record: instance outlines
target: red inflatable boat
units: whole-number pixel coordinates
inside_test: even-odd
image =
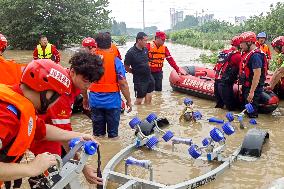
[[[187,72],[187,75],[178,75],[176,71],[174,70],[171,72],[169,80],[173,90],[179,91],[185,93],[202,98],[213,100],[215,99],[214,94],[214,71],[211,69],[195,66],[186,66],[181,68]],[[277,108],[279,103],[279,99],[274,92],[270,91],[265,91],[262,93],[261,100],[259,111],[262,113],[271,113]],[[241,93],[241,87],[236,84],[234,86],[234,91],[237,97],[239,90]],[[267,81],[271,80],[271,76],[267,76]]]

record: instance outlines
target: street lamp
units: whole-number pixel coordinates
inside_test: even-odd
[[[143,4],[143,31],[145,31],[145,22],[144,9],[144,0],[142,0]]]

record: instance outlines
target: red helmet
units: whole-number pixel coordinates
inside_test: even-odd
[[[39,92],[50,90],[54,91],[61,95],[65,93],[69,94],[71,91],[71,82],[68,74],[65,69],[61,66],[55,63],[52,60],[48,59],[41,59],[37,60],[34,60],[30,63],[27,66],[24,71],[21,79],[21,83],[23,83],[30,87],[32,89]]]
[[[234,46],[239,46],[241,42],[240,39],[240,37],[238,36],[234,36],[231,40],[231,45]]]
[[[155,35],[155,36],[161,38],[159,39],[165,40],[166,38],[166,34],[165,33],[161,31],[157,31]]]
[[[6,48],[8,43],[6,37],[0,33],[0,51],[4,51]]]
[[[84,38],[82,42],[82,46],[84,47],[88,47],[95,48],[97,47],[97,43],[96,43],[95,39],[94,39],[90,37],[86,37],[88,38]]]
[[[250,32],[246,32],[242,33],[239,37],[240,37],[240,42],[251,42],[255,43],[257,41],[256,36],[257,35],[253,32],[248,31]]]
[[[276,38],[272,41],[272,44],[271,42],[272,47],[280,47],[284,46],[284,36],[280,36]]]

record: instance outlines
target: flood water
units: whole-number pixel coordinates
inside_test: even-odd
[[[175,136],[193,139],[194,143],[200,145],[203,138],[209,135],[209,131],[214,127],[218,125],[208,123],[207,118],[214,117],[225,119],[226,110],[214,109],[214,102],[194,97],[190,97],[194,100],[195,110],[199,110],[203,115],[203,119],[194,124],[190,123],[179,122],[179,117],[181,112],[184,107],[183,100],[188,95],[172,91],[168,79],[172,68],[165,61],[163,87],[163,92],[156,92],[153,96],[153,101],[151,105],[134,106],[132,113],[124,113],[121,117],[119,132],[120,138],[116,140],[110,140],[106,138],[100,138],[103,167],[117,153],[123,148],[132,143],[134,136],[134,131],[131,130],[128,123],[135,115],[143,119],[150,113],[154,112],[160,117],[166,117],[170,122],[170,126],[166,128],[174,132]],[[271,115],[259,115],[257,128],[258,127],[269,132],[270,137],[262,151],[262,155],[258,160],[253,162],[239,161],[234,162],[230,168],[225,170],[225,172],[214,181],[202,187],[206,189],[221,188],[227,189],[240,188],[267,188],[272,181],[276,179],[284,176],[284,136],[283,138],[284,129],[283,108],[283,102],[281,102],[279,108]],[[216,164],[211,164],[197,160],[193,160],[164,155],[156,152],[145,150],[138,150],[131,155],[139,159],[148,159],[152,161],[154,172],[154,180],[164,184],[175,184],[195,177],[205,173],[216,167]],[[179,66],[202,64],[196,60],[201,53],[208,52],[186,46],[167,43],[168,47]],[[91,133],[92,129],[91,121],[85,115],[74,115],[72,121],[74,130]],[[227,137],[227,146],[225,154],[232,152],[241,144],[244,136],[250,126],[246,124],[249,127],[243,130],[239,130],[232,136]],[[31,60],[32,56],[32,51],[7,51],[4,55],[8,58],[12,58],[19,62],[27,62]],[[131,175],[147,179],[149,176],[146,171],[136,167],[130,169]],[[73,52],[69,50],[61,52],[63,64],[65,65]],[[131,88],[132,103],[135,99],[133,89],[132,76],[127,73],[127,79]],[[130,42],[120,48],[123,57],[128,49],[134,44]],[[183,146],[178,146],[178,151],[187,155],[187,147]],[[159,147],[170,150],[171,146],[162,142]],[[122,162],[116,169],[120,172],[125,172]],[[91,164],[96,165],[97,155],[90,160]],[[83,180],[84,188],[95,188],[95,186],[90,186]],[[117,188],[117,186],[113,185],[107,188]],[[247,119],[244,123],[248,123]]]

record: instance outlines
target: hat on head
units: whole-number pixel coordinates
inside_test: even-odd
[[[159,39],[165,40],[166,38],[166,34],[165,33],[161,31],[157,31],[155,36],[161,38]]]

